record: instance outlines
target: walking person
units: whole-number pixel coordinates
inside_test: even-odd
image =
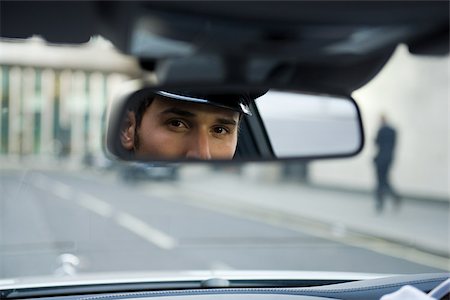
[[[381,213],[384,207],[385,197],[389,195],[393,198],[395,207],[398,209],[400,205],[400,197],[393,189],[389,179],[389,173],[394,157],[394,153],[397,137],[397,132],[387,121],[386,117],[383,114],[380,119],[381,124],[377,134],[375,142],[378,148],[378,152],[374,159],[375,166],[377,177],[377,185],[375,194],[376,200],[376,212]]]

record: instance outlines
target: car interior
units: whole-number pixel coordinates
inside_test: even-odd
[[[387,62],[399,44],[405,44],[411,54],[422,56],[440,56],[449,54],[449,1],[348,1],[343,5],[337,1],[129,1],[0,1],[0,32],[3,39],[24,39],[34,35],[42,36],[50,44],[79,44],[88,42],[92,36],[101,35],[110,41],[122,52],[134,58],[141,68],[139,84],[130,89],[124,88],[110,109],[108,122],[107,149],[109,155],[119,160],[132,161],[120,148],[118,134],[127,105],[142,93],[177,88],[221,91],[275,90],[304,95],[317,94],[343,98],[352,105],[357,138],[352,147],[345,150],[314,155],[289,153],[284,157],[278,154],[270,138],[270,130],[265,126],[258,100],[250,104],[254,116],[243,119],[236,155],[233,161],[216,161],[221,165],[249,162],[286,160],[291,161],[355,156],[364,147],[363,122],[356,103],[351,97],[352,92],[372,80]],[[423,292],[440,296],[434,299],[449,299],[450,287],[439,285],[450,278],[448,273],[422,274],[390,276],[363,280],[310,280],[306,278],[286,280],[257,280],[234,278],[216,280],[204,278],[194,281],[174,280],[170,288],[163,282],[124,282],[70,285],[62,281],[54,287],[22,285],[0,287],[0,299],[81,299],[86,300],[121,299],[245,299],[378,299],[409,284]],[[163,161],[155,159],[146,162],[176,164],[181,161]]]

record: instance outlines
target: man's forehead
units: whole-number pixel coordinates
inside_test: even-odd
[[[234,111],[230,109],[226,108],[219,107],[211,104],[204,104],[184,101],[174,100],[159,96],[156,96],[154,99],[156,109],[160,112],[162,112],[167,109],[174,108],[180,109],[194,114],[199,113],[208,113],[220,115],[225,115],[229,117],[238,118],[239,116],[239,112]]]

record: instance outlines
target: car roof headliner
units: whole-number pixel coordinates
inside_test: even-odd
[[[185,76],[191,76],[188,71],[195,67],[195,58],[206,55],[217,55],[229,65],[257,65],[253,73],[263,74],[257,78],[245,75],[243,70],[235,67],[221,71],[227,75],[221,82],[257,82],[263,84],[283,84],[289,86],[301,86],[304,90],[330,92],[349,93],[363,85],[376,75],[388,59],[398,44],[403,43],[407,45],[411,53],[433,55],[447,54],[449,49],[449,1],[211,1],[74,1],[48,2],[36,1],[30,2],[2,1],[0,5],[1,21],[1,36],[9,38],[25,38],[35,34],[41,35],[48,41],[54,43],[78,43],[87,42],[91,36],[99,34],[109,39],[122,51],[139,57],[143,67],[154,71],[158,61],[181,57],[188,66]],[[140,45],[136,46],[133,36],[136,31],[136,20],[147,20],[146,33],[186,44],[195,51],[163,55],[153,53],[153,49]],[[177,72],[177,80],[183,81],[182,73],[186,69],[174,68]]]

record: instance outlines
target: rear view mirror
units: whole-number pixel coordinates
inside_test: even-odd
[[[350,156],[359,152],[363,144],[362,126],[359,111],[355,102],[350,98],[303,94],[295,91],[261,88],[184,88],[150,87],[142,81],[135,81],[122,88],[112,105],[109,114],[107,141],[108,151],[120,159],[146,161],[224,160],[239,160],[248,161]]]
[[[306,157],[350,155],[358,152],[362,145],[362,134],[359,113],[355,102],[350,99],[341,97],[305,94],[283,91],[270,91],[255,101],[273,148],[274,153],[278,158],[293,157]]]

